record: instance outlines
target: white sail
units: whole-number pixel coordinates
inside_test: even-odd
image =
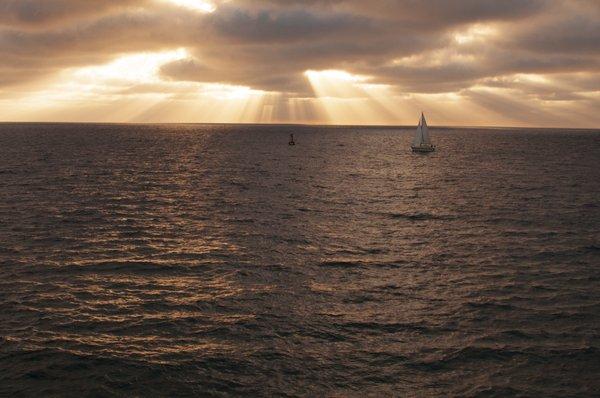
[[[415,136],[412,143],[413,146],[419,146],[421,142],[421,136],[422,138],[421,129],[421,124],[419,120],[419,124],[416,131]]]
[[[427,124],[423,114],[422,113],[416,132],[415,136],[413,140],[413,146],[417,147],[426,144],[430,144],[430,140],[429,137]]]
[[[432,145],[429,135],[427,123],[423,113],[422,112],[421,116],[412,145],[413,152],[432,152],[435,150],[435,146]]]
[[[425,119],[423,112],[422,114],[420,123],[421,129],[421,145],[431,145],[431,142],[429,136],[427,123]]]

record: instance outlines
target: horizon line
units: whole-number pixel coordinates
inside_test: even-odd
[[[371,124],[334,124],[312,123],[259,123],[227,122],[112,122],[90,121],[0,121],[0,125],[7,124],[78,124],[101,125],[209,125],[254,126],[291,126],[314,127],[349,128],[351,127],[364,128],[415,128],[417,125]],[[485,125],[481,126],[473,125],[436,125],[428,124],[429,128],[448,129],[456,128],[467,129],[533,129],[537,130],[550,129],[581,130],[600,130],[600,127],[577,127],[555,126],[519,126],[497,125],[491,126]]]

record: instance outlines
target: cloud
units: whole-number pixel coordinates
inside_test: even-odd
[[[103,64],[129,54],[164,51],[182,48],[187,50],[187,58],[168,61],[159,67],[157,74],[165,83],[154,87],[179,93],[182,84],[228,84],[280,95],[287,100],[319,97],[304,74],[308,70],[341,70],[370,77],[368,83],[387,87],[396,96],[454,93],[489,107],[496,101],[508,110],[506,99],[496,96],[493,90],[514,90],[540,102],[535,106],[542,107],[544,101],[596,103],[600,65],[600,6],[596,0],[383,0],[366,2],[362,0],[214,0],[215,12],[199,12],[165,0],[5,0],[0,3],[0,91],[5,98],[22,86],[41,87],[60,74],[73,68]],[[125,90],[130,95],[149,86],[133,85]],[[537,118],[545,116],[542,111],[530,113]],[[534,81],[523,81],[523,75],[529,75]],[[484,95],[477,89],[489,88]]]
[[[89,17],[97,17],[111,11],[122,10],[135,5],[141,5],[147,2],[143,0],[88,0],[84,1],[62,0],[3,0],[0,4],[0,25],[4,25],[19,26],[23,28],[36,28],[40,29],[61,23],[65,23],[71,20],[83,19]]]

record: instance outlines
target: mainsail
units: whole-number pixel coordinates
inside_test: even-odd
[[[425,145],[430,146],[431,142],[429,136],[427,123],[425,119],[423,112],[421,118],[418,125],[415,137],[413,141],[413,146],[417,147]]]

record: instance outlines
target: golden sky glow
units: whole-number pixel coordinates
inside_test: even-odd
[[[485,0],[476,7],[470,2],[457,1],[452,7],[441,6],[438,0],[422,1],[438,5],[436,13],[412,2],[374,2],[372,8],[359,1],[312,2],[297,0],[286,2],[175,0],[103,0],[94,7],[78,2],[32,0],[26,4],[10,0],[0,21],[0,121],[191,122],[373,124],[411,124],[423,109],[431,124],[599,127],[600,119],[599,31],[597,22],[600,10],[593,1],[525,1],[504,6]]]
[[[206,1],[200,0],[156,0],[162,2],[166,2],[193,10],[203,12],[214,12],[216,8],[214,3]]]

